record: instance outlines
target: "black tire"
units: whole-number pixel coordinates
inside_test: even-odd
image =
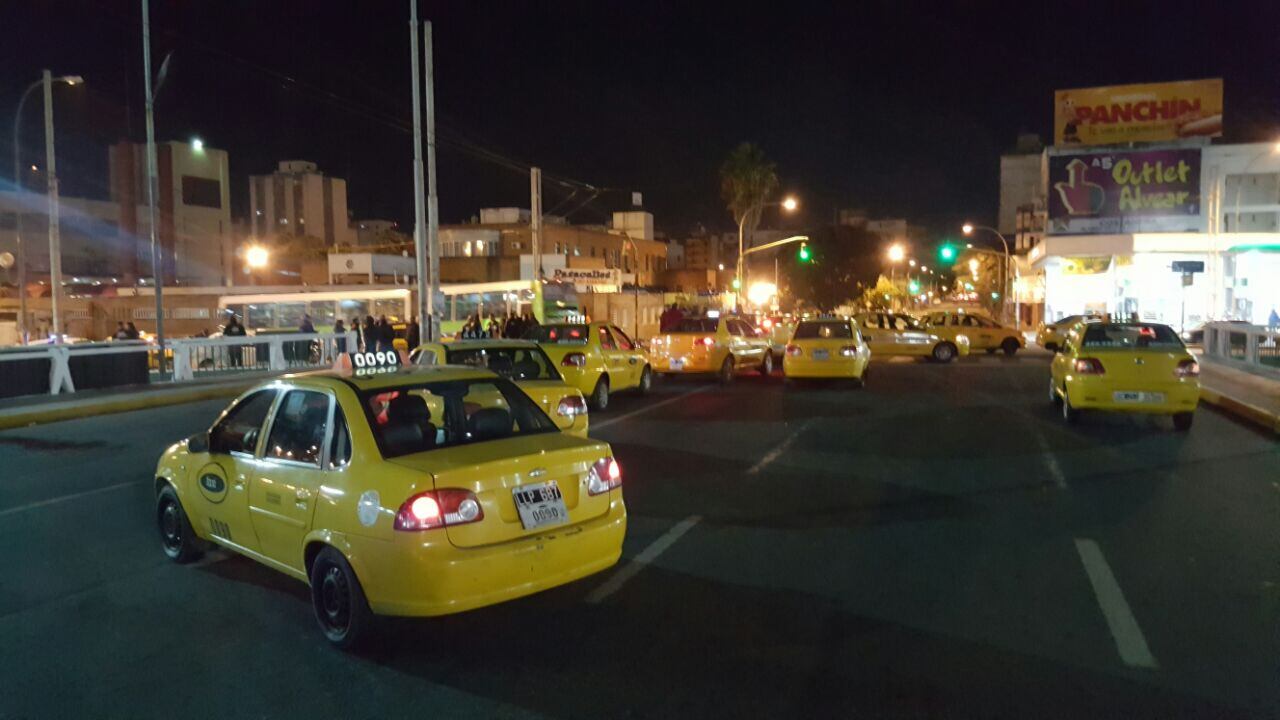
[[[1068,395],[1064,388],[1062,396],[1061,409],[1064,422],[1069,425],[1076,424],[1080,418],[1080,412],[1071,406]]]
[[[1006,338],[1002,343],[1001,348],[1006,356],[1012,357],[1017,353],[1020,348],[1020,345],[1016,339],[1012,338]]]
[[[723,385],[727,385],[732,383],[735,375],[734,363],[732,355],[724,360],[717,375],[718,382]]]
[[[638,387],[638,392],[642,395],[646,395],[651,391],[653,380],[653,375],[650,366],[646,365],[643,369]]]
[[[1048,390],[1050,402],[1055,406],[1061,405],[1062,401],[1062,397],[1058,394],[1055,382],[1050,375],[1048,386]]]
[[[610,383],[607,375],[602,375],[595,386],[589,399],[589,403],[591,411],[602,411],[606,409],[609,403],[610,397]]]
[[[343,650],[353,650],[366,638],[372,623],[372,615],[360,582],[342,553],[332,547],[325,547],[317,554],[310,571],[310,580],[313,609],[322,632],[330,643]]]
[[[1189,431],[1193,424],[1194,416],[1194,412],[1181,412],[1175,413],[1172,417],[1173,425],[1176,431],[1181,432]]]
[[[771,351],[765,353],[765,355],[760,367],[760,374],[765,377],[769,377],[773,375],[774,363],[772,353]]]
[[[1056,353],[1058,349],[1058,344],[1051,342],[1044,344],[1044,349],[1052,353]]]
[[[957,354],[957,350],[955,346],[949,342],[941,342],[933,348],[932,358],[934,361],[945,364],[953,361]]]
[[[204,545],[196,535],[176,493],[171,485],[166,484],[157,495],[157,522],[164,553],[173,561],[179,564],[185,564],[198,559],[203,555]]]

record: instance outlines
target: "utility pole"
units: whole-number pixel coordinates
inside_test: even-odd
[[[166,365],[163,306],[163,250],[159,247],[157,202],[158,190],[158,166],[156,152],[153,108],[154,102],[152,79],[149,25],[149,0],[141,0],[142,18],[144,85],[145,91],[145,105],[147,184],[150,248],[155,299],[155,314],[157,346],[157,367],[160,375],[164,374]]]
[[[52,79],[51,72],[45,69],[42,76],[43,88],[47,178],[49,262],[50,270],[52,320],[52,330],[55,342],[59,343],[63,341],[59,306],[62,287],[61,270],[58,181],[57,182],[52,102]]]
[[[420,322],[433,322],[428,313],[429,292],[426,274],[427,250],[427,236],[422,148],[422,138],[419,57],[417,0],[410,0],[410,24],[413,119],[413,141],[414,159],[413,163],[415,224],[414,240],[417,275],[417,312]],[[429,328],[427,336],[434,340],[434,330]]]
[[[436,143],[432,22],[426,21],[424,25],[424,45],[427,151],[428,195],[427,199],[429,264],[427,270],[429,277],[426,306],[427,313],[423,318],[430,317],[430,325],[427,336],[433,341],[439,341],[442,309],[435,306],[435,299],[440,290],[440,258],[438,201],[436,167]],[[423,276],[424,262],[421,258],[418,263],[419,279]],[[424,289],[420,280],[419,287],[420,295]]]
[[[541,172],[539,167],[531,167],[531,244],[533,277],[534,281],[542,281],[542,203]]]

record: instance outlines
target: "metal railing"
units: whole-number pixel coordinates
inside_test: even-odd
[[[1233,323],[1213,322],[1205,325],[1204,352],[1206,357],[1230,363],[1244,368],[1280,376],[1280,331],[1260,326]]]
[[[77,389],[74,375],[81,375],[81,386],[100,387],[146,382],[146,374],[142,367],[143,360],[139,358],[135,372],[114,373],[107,363],[98,363],[104,367],[95,368],[85,359],[101,356],[148,353],[151,349],[147,343],[140,341],[114,341],[95,343],[33,345],[8,349],[0,353],[0,376],[8,382],[30,387],[32,392],[24,392],[21,387],[10,387],[5,395],[74,393]],[[47,386],[44,381],[45,369],[41,366],[47,362]]]
[[[342,352],[356,349],[356,332],[340,334],[310,333],[288,333],[235,337],[175,339],[168,342],[172,355],[174,381],[185,381],[205,377],[249,371],[277,371],[330,368]]]

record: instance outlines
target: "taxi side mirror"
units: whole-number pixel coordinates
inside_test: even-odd
[[[189,452],[196,453],[204,453],[209,451],[209,432],[202,432],[189,437],[187,443]]]

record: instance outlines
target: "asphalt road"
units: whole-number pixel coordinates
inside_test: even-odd
[[[208,425],[221,400],[0,432],[0,717],[240,718],[561,717],[1252,717],[1280,715],[1280,445],[1204,407],[1186,436],[1147,419],[1088,416],[1080,427],[1065,427],[1046,400],[1047,357],[982,357],[947,366],[910,362],[875,364],[866,390],[836,384],[784,388],[780,378],[743,377],[728,389],[686,379],[664,381],[646,398],[617,395],[608,411],[593,416],[594,435],[612,442],[622,464],[630,521],[623,562],[607,573],[520,601],[447,618],[383,621],[376,646],[354,657],[329,649],[314,626],[304,586],[250,561],[217,553],[195,566],[170,565],[161,554],[152,520],[151,471],[163,445]]]

